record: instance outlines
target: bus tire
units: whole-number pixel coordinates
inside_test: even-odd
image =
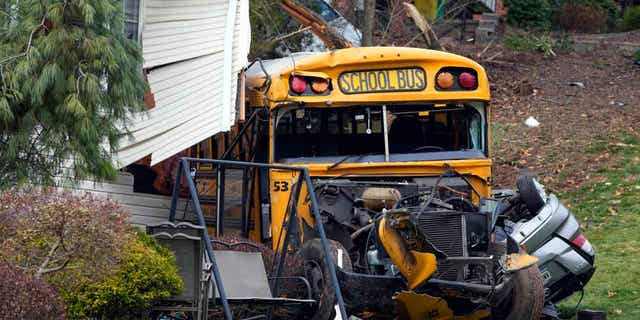
[[[538,267],[536,265],[517,271],[513,276],[513,287],[511,295],[492,319],[501,320],[538,320],[541,318],[544,306],[544,289],[542,277]]]
[[[318,303],[317,308],[310,319],[313,320],[325,320],[334,319],[336,312],[336,301],[335,293],[328,267],[324,259],[324,254],[321,239],[313,239],[304,243],[298,253],[304,263],[305,276],[309,282],[311,286],[313,297]],[[331,258],[337,268],[339,260],[342,264],[342,270],[352,272],[352,265],[347,251],[338,241],[328,240]],[[337,258],[341,252],[342,258]]]

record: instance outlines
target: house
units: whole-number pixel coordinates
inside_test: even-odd
[[[228,138],[226,134],[215,134],[234,130],[237,114],[236,92],[238,85],[238,73],[246,66],[250,39],[249,12],[249,0],[123,0],[127,36],[141,43],[144,61],[143,71],[150,87],[144,99],[149,112],[132,116],[129,128],[131,135],[120,140],[120,148],[115,156],[116,165],[123,170],[116,181],[101,184],[83,180],[75,188],[113,199],[119,202],[131,212],[133,224],[143,225],[148,223],[166,219],[170,202],[168,195],[172,189],[175,157],[185,155],[212,158],[222,155]],[[197,167],[200,175],[211,175],[213,167]],[[188,211],[189,203],[180,203],[180,207]]]

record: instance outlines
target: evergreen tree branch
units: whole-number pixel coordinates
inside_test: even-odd
[[[6,16],[10,19],[14,19],[18,18],[16,16],[12,16],[12,15],[3,10],[0,10],[0,14],[2,14]]]
[[[111,162],[111,153],[123,128],[119,123],[136,111],[144,109],[143,99],[147,84],[141,74],[142,58],[140,48],[123,35],[124,24],[122,8],[114,1],[92,8],[89,2],[56,0],[41,8],[40,1],[16,1],[20,17],[14,22],[12,35],[3,46],[12,51],[0,57],[0,129],[0,187],[54,182],[61,171],[69,171],[69,183],[88,177],[98,181],[113,177],[116,171]],[[61,260],[43,267],[49,269],[60,264]],[[109,141],[109,147],[102,148],[103,141]],[[61,247],[53,258],[60,258]],[[0,12],[0,20],[8,19]],[[46,19],[41,15],[46,11]]]
[[[38,25],[31,31],[27,44],[25,51],[19,54],[5,58],[1,60],[0,61],[0,66],[5,63],[16,59],[28,55],[31,49],[34,36],[36,32],[42,28],[48,29],[45,24],[46,18],[49,12],[47,11],[42,18],[39,25]]]
[[[1,63],[0,66],[0,81],[2,84],[2,89],[3,93],[7,91],[7,86],[5,82],[4,69],[4,67]]]
[[[76,93],[79,98],[80,95],[80,80],[86,77],[86,75],[83,71],[82,68],[82,64],[84,60],[80,60],[78,64],[77,69],[80,74],[80,75],[76,80]]]

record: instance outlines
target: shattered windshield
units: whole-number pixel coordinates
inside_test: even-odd
[[[319,15],[326,21],[329,22],[338,18],[339,16],[337,12],[327,3],[323,0],[299,0],[299,2]]]
[[[326,108],[311,107],[305,108],[285,107],[275,110],[275,129],[274,160],[278,162],[329,162],[342,161],[347,162],[404,161],[433,160],[438,157],[444,159],[485,157],[486,151],[485,105],[481,103],[457,103],[443,105],[372,105]]]

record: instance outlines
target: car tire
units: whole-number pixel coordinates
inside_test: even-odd
[[[538,267],[536,265],[517,271],[513,276],[513,287],[511,295],[501,306],[499,311],[494,313],[492,319],[501,320],[538,320],[541,318],[545,302],[543,281]]]
[[[314,320],[325,320],[334,319],[336,313],[335,309],[336,301],[335,293],[328,267],[324,259],[324,254],[321,239],[313,239],[304,243],[298,253],[304,262],[305,274],[306,278],[310,282],[314,298],[318,302],[318,306],[315,312],[309,319]],[[330,253],[335,266],[338,267],[338,261],[341,261],[342,265],[341,269],[348,272],[352,272],[352,264],[347,251],[338,241],[328,240]],[[342,258],[337,258],[341,252]]]
[[[522,176],[517,178],[516,183],[520,197],[525,204],[531,215],[535,216],[539,210],[543,207],[545,203],[545,199],[541,197],[540,193],[536,187],[533,176]]]

